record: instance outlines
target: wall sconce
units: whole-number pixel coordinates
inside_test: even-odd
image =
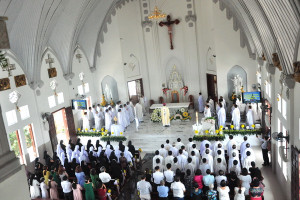
[[[82,71],[80,74],[79,72],[79,79],[81,80],[83,87],[85,85],[84,80],[85,75]]]
[[[12,92],[9,94],[9,101],[13,104],[15,104],[17,110],[20,112],[20,110],[18,106],[18,102],[21,96],[21,94],[17,91],[16,90]]]

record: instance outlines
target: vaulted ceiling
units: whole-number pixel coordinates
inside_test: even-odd
[[[23,69],[27,77],[31,87],[35,88],[42,85],[40,78],[40,70],[43,55],[47,49],[54,52],[62,67],[66,78],[72,77],[72,60],[74,55],[74,51],[79,47],[83,51],[87,58],[91,69],[95,68],[96,57],[101,55],[100,45],[103,41],[103,33],[107,31],[107,23],[111,21],[111,15],[115,14],[117,8],[121,8],[128,0],[15,0],[0,0],[0,16],[8,16],[7,24],[12,52]],[[297,57],[300,35],[298,37],[300,17],[299,11],[300,5],[298,0],[211,0],[219,5],[221,10],[226,10],[227,18],[229,19],[233,18],[233,26],[234,30],[241,29],[242,44],[247,47],[251,57],[255,58],[264,54],[268,62],[272,64],[272,53],[278,53],[283,68],[283,72],[287,75],[293,73],[293,69],[292,65]]]

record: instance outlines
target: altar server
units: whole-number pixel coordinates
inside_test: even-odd
[[[153,167],[151,168],[154,168],[156,163],[156,159],[159,159],[161,164],[165,163],[164,162],[164,158],[163,157],[159,155],[159,151],[157,149],[155,152],[155,157],[154,155],[153,160],[152,164],[153,162]]]
[[[126,127],[128,127],[130,124],[130,118],[128,109],[126,104],[124,104],[123,109],[123,111],[126,123]]]
[[[214,101],[210,96],[208,99],[209,101],[210,109],[213,114],[214,111]]]
[[[214,169],[216,174],[218,175],[220,170],[221,170],[225,172],[227,171],[226,165],[224,164],[223,159],[219,157],[219,158],[216,159],[216,162],[214,162]]]
[[[200,146],[200,150],[201,156],[203,152],[204,152],[206,148],[206,143],[207,145],[208,143],[210,148],[211,144],[207,139],[206,137],[202,138],[205,139],[201,142]]]
[[[170,112],[168,106],[167,108],[165,103],[164,103],[162,108],[161,109],[161,116],[162,122],[164,127],[166,127],[170,126]]]
[[[168,151],[164,148],[164,144],[162,144],[160,149],[159,150],[159,155],[160,155],[164,158],[166,158],[168,153]]]
[[[135,117],[134,116],[134,110],[132,106],[131,106],[129,102],[127,102],[127,107],[129,114],[130,122],[133,122]]]
[[[249,168],[251,167],[251,162],[255,162],[255,159],[254,161],[250,151],[247,151],[246,154],[246,156],[242,162],[243,169],[244,168],[246,168],[249,172]]]
[[[93,111],[91,107],[89,107],[88,117],[89,121],[89,125],[91,129],[94,125],[95,120],[94,117]]]
[[[240,146],[240,154],[243,155],[245,149],[247,148],[246,145],[248,143],[247,139],[248,141],[248,137],[246,136],[244,136],[244,142],[242,142],[242,144]]]
[[[239,129],[240,127],[240,111],[236,103],[234,106],[234,108],[232,112],[232,121],[235,129]]]
[[[84,131],[89,130],[90,130],[89,118],[88,117],[87,112],[84,112],[84,114],[82,118],[83,123],[83,127],[82,128]]]
[[[180,138],[177,138],[177,143],[176,141],[175,146],[177,149],[181,149],[182,145],[183,146],[185,145],[182,143]]]
[[[199,93],[198,101],[199,111],[201,113],[205,112],[204,111],[204,102],[203,98],[202,93]]]
[[[122,126],[122,130],[123,129],[126,127],[126,123],[124,117],[124,115],[122,113],[121,108],[119,108],[118,113],[118,125]]]
[[[135,113],[135,117],[137,118],[139,122],[143,122],[143,113],[142,106],[138,103],[137,103],[134,108]]]
[[[167,164],[170,163],[172,165],[173,165],[173,161],[174,157],[172,154],[172,151],[170,151],[169,150],[168,155],[165,159],[165,165],[167,168]]]
[[[192,146],[194,143],[192,138],[189,138],[189,142],[186,146],[186,149],[189,154],[190,154],[192,147]]]
[[[103,125],[101,122],[102,122],[101,115],[101,113],[97,111],[96,110],[95,119],[95,129],[99,131],[100,131]]]
[[[109,113],[108,109],[106,109],[105,112],[105,129],[108,131],[112,130],[111,129],[112,119]]]
[[[231,155],[232,145],[236,144],[236,142],[233,138],[233,135],[229,135],[229,140],[227,144],[227,154],[229,157],[230,153]]]
[[[204,111],[204,116],[205,118],[210,117],[211,117],[211,114],[210,105],[206,105]]]
[[[220,128],[222,125],[223,129],[226,125],[226,112],[222,104],[223,103],[219,103],[220,108],[217,114],[218,116],[218,124]]]
[[[252,124],[253,126],[254,122],[253,118],[254,114],[252,109],[252,105],[251,107],[250,105],[247,113],[247,123],[251,130],[252,128],[253,130]]]
[[[145,106],[145,101],[144,96],[141,96],[141,98],[139,100],[140,105],[142,106],[143,113],[145,116],[146,111]]]

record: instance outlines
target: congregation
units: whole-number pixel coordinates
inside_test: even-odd
[[[168,139],[165,144],[162,144],[160,149],[155,151],[155,155],[153,158],[153,174],[150,169],[146,169],[144,174],[141,179],[137,184],[141,200],[156,199],[179,199],[189,199],[228,200],[232,199],[237,200],[243,200],[247,199],[256,200],[263,199],[264,185],[263,181],[264,179],[260,170],[256,165],[254,152],[248,140],[247,136],[244,137],[244,141],[239,146],[231,134],[228,142],[225,146],[221,141],[209,142],[206,138],[199,144],[191,138],[189,138],[189,143],[184,145],[179,137],[172,145]],[[262,149],[266,148],[268,137],[263,139],[258,138],[262,143]],[[269,158],[264,156],[265,161],[264,165],[269,165]]]
[[[29,175],[29,180],[31,199],[42,198],[58,199],[91,200],[98,199],[102,200],[111,199],[112,196],[117,196],[120,192],[120,188],[124,185],[125,181],[130,175],[131,169],[135,170],[136,158],[139,158],[139,153],[129,140],[127,147],[120,141],[118,145],[114,146],[108,141],[104,148],[97,139],[95,147],[92,143],[90,139],[86,145],[81,144],[80,139],[78,139],[75,145],[71,141],[65,146],[62,140],[57,146],[57,150],[52,159],[46,150],[44,153],[45,166],[36,157],[35,164],[35,172]]]

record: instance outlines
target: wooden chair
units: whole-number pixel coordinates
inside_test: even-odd
[[[193,95],[189,95],[188,97],[189,103],[189,107],[187,108],[191,109],[190,108],[194,109],[195,108],[194,103],[194,99]]]
[[[164,99],[161,95],[159,98],[159,103],[162,104],[164,103]]]

